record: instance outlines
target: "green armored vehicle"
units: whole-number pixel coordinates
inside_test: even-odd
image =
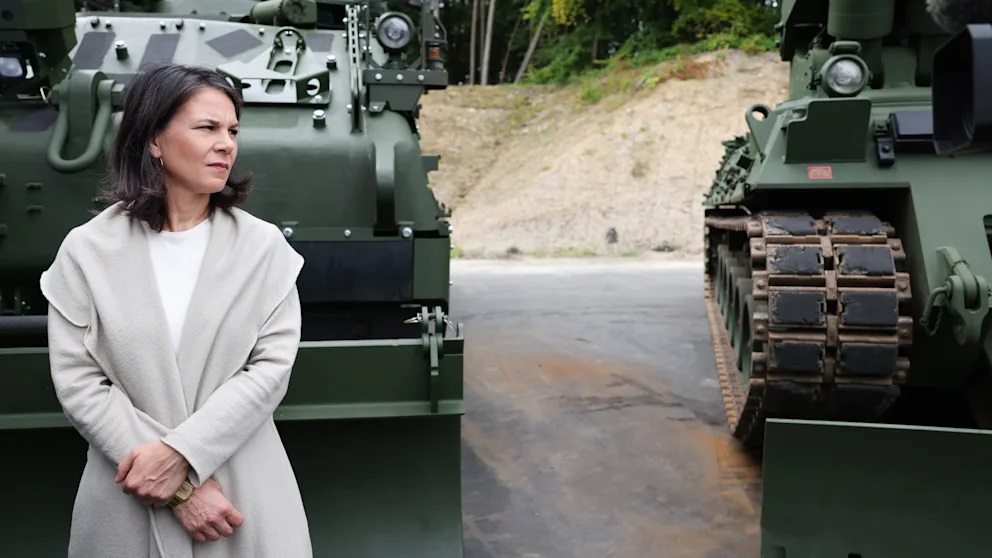
[[[277,225],[307,262],[297,284],[303,307],[303,338],[289,391],[275,416],[302,489],[316,556],[445,558],[461,556],[460,422],[463,411],[463,334],[449,317],[449,218],[428,187],[428,172],[437,168],[438,157],[421,154],[417,127],[420,95],[446,86],[445,37],[436,0],[385,11],[385,3],[360,0],[247,0],[127,1],[7,0],[0,2],[0,445],[7,511],[0,515],[0,556],[65,556],[71,511],[86,452],[85,443],[68,424],[53,391],[46,349],[46,303],[39,291],[39,275],[50,265],[65,234],[103,207],[97,193],[106,185],[105,155],[116,131],[123,89],[141,65],[160,61],[211,66],[228,76],[244,97],[237,166],[253,171],[257,186],[244,209]]]
[[[992,487],[988,468],[992,453],[992,335],[988,328],[992,251],[992,32],[989,3],[926,2],[922,0],[791,0],[782,3],[779,54],[791,67],[789,97],[774,108],[755,104],[744,114],[750,133],[725,142],[726,153],[705,201],[705,265],[707,305],[729,425],[744,447],[763,450],[762,558],[871,558],[987,555],[985,510]]]

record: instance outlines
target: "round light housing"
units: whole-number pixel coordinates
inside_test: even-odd
[[[861,67],[851,60],[840,60],[829,68],[826,77],[829,85],[832,89],[841,93],[848,94],[854,93],[860,89],[861,84],[864,79],[864,74]]]
[[[870,72],[865,62],[856,56],[849,55],[833,56],[824,65],[820,73],[821,88],[831,97],[843,96],[842,97],[854,96],[861,92],[868,84]]]
[[[382,15],[378,22],[376,28],[376,36],[378,41],[386,51],[398,51],[403,49],[411,42],[413,35],[413,27],[412,20],[404,14],[396,12],[390,12]]]
[[[0,78],[7,79],[22,79],[25,75],[23,65],[20,59],[16,57],[0,56]]]

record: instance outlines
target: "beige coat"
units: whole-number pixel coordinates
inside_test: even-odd
[[[189,307],[177,359],[173,351],[148,252],[145,228],[127,217],[118,203],[67,234],[51,268],[42,275],[41,288],[49,303],[49,340],[52,380],[68,420],[90,444],[73,511],[69,552],[71,558],[145,557],[178,558],[306,558],[312,555],[308,525],[295,476],[274,424],[273,413],[286,391],[301,332],[300,304],[295,282],[304,262],[274,226],[241,210],[213,212],[213,232]],[[116,466],[134,446],[160,439],[184,454],[191,465],[190,477],[195,487],[213,476],[246,520],[232,537],[200,544],[187,535],[170,509],[144,506],[114,483]]]

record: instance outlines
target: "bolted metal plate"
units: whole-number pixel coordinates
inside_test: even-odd
[[[793,244],[777,245],[773,244],[768,247],[767,264],[768,270],[774,273],[809,276],[822,274],[824,267],[821,247],[817,245],[805,245]]]
[[[73,58],[73,64],[76,70],[86,70],[99,69],[103,64],[105,58],[116,38],[116,33],[111,31],[105,32],[99,32],[93,31],[85,34],[80,42]]]
[[[310,49],[315,52],[331,52],[334,42],[334,36],[332,33],[318,32],[314,32],[307,35],[307,44]]]
[[[884,234],[885,230],[881,221],[875,216],[868,215],[866,216],[839,216],[831,217],[831,234],[842,235],[877,235]]]
[[[790,217],[781,216],[768,218],[765,224],[766,231],[769,236],[797,236],[816,235],[817,231],[815,223],[811,217],[807,216],[800,216]]]
[[[253,49],[264,44],[264,43],[255,36],[243,29],[238,29],[233,31],[206,41],[206,43],[224,57],[230,58]]]
[[[173,62],[179,42],[180,36],[177,34],[154,34],[149,37],[139,67],[142,66],[157,63],[168,63]]]
[[[854,326],[896,326],[898,322],[898,295],[894,292],[877,292],[856,291],[852,292],[842,292],[840,296],[841,309],[840,320],[841,325]]]
[[[771,325],[818,326],[824,325],[826,320],[824,313],[826,304],[825,295],[822,291],[793,291],[771,290],[769,294],[769,321]]]
[[[895,344],[842,342],[838,348],[839,361],[836,372],[839,375],[884,377],[893,375],[896,371],[898,352],[898,346]]]
[[[291,242],[292,246],[306,259],[307,265],[301,273],[298,282],[300,299],[304,303],[395,301],[407,301],[413,299],[414,277],[414,243],[409,240],[368,242],[322,241]]]
[[[895,264],[891,250],[887,245],[844,245],[834,247],[839,261],[838,270],[840,275],[857,276],[883,276],[895,274]]]
[[[813,341],[773,340],[769,345],[768,370],[773,372],[807,375],[819,375],[823,373],[823,359],[825,343]]]

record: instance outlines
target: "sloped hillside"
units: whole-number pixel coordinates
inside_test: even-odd
[[[617,71],[598,80],[567,87],[458,86],[424,96],[421,127],[424,152],[442,154],[440,169],[430,177],[439,199],[453,209],[455,254],[468,257],[583,255],[663,255],[683,258],[697,256],[702,248],[702,194],[707,191],[723,152],[722,141],[745,131],[744,111],[756,101],[772,106],[787,94],[788,67],[773,54],[750,56],[732,50],[664,63],[655,67]]]

